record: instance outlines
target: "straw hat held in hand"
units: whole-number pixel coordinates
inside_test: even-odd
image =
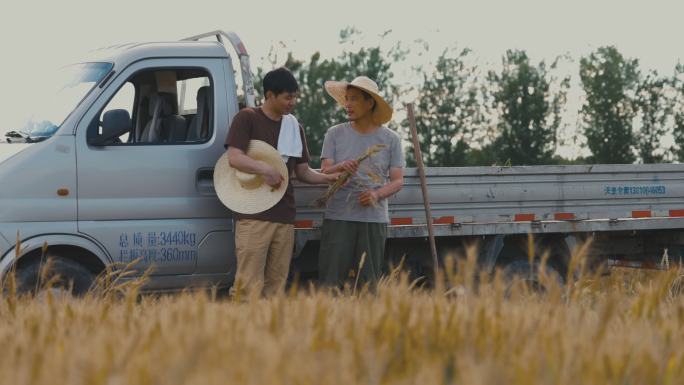
[[[287,168],[279,152],[272,146],[260,140],[250,140],[246,155],[255,160],[264,162],[272,166],[282,177],[282,183],[275,183],[273,187],[269,185],[262,175],[251,174],[240,171],[230,165],[227,152],[223,154],[216,164],[214,171],[214,184],[216,192],[221,202],[232,211],[244,214],[255,214],[268,210],[279,202],[284,195],[288,185],[289,176]]]

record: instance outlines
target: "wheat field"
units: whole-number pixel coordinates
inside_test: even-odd
[[[684,298],[681,294],[681,268],[662,272],[614,271],[610,276],[584,272],[581,257],[573,257],[571,282],[564,286],[542,275],[545,291],[533,291],[522,284],[477,274],[473,256],[448,264],[433,289],[423,289],[398,268],[372,291],[360,287],[330,293],[293,284],[284,295],[268,299],[219,297],[215,291],[157,295],[140,295],[140,282],[121,284],[114,278],[101,279],[98,291],[78,299],[47,290],[34,297],[16,295],[11,278],[6,279],[0,303],[0,384],[436,384],[683,384],[684,376]]]

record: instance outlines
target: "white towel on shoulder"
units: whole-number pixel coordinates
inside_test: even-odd
[[[278,139],[277,149],[281,155],[286,164],[289,158],[290,157],[302,157],[303,146],[300,134],[300,127],[296,118],[293,115],[289,114],[282,117],[280,131]]]

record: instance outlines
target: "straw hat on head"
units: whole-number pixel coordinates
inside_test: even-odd
[[[232,211],[244,214],[255,214],[268,210],[279,202],[284,195],[288,185],[288,170],[280,154],[274,147],[263,141],[257,140],[250,140],[246,155],[255,160],[263,161],[275,167],[283,177],[283,181],[277,190],[265,183],[261,175],[245,173],[232,167],[229,162],[227,152],[220,157],[215,167],[213,176],[215,189],[220,201]]]
[[[393,110],[389,103],[382,98],[379,94],[379,89],[377,83],[365,76],[359,76],[351,82],[339,81],[326,81],[324,86],[329,95],[335,99],[341,106],[345,107],[345,93],[348,86],[352,86],[366,92],[372,96],[376,103],[373,113],[373,118],[376,124],[384,124],[390,121],[393,114]]]

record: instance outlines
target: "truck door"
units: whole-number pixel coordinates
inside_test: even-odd
[[[212,178],[214,165],[223,152],[226,128],[229,116],[233,116],[237,109],[236,103],[228,101],[225,82],[225,60],[206,58],[153,59],[136,62],[116,75],[83,118],[77,129],[78,230],[97,240],[105,247],[116,262],[126,263],[139,259],[136,269],[152,268],[152,275],[179,275],[196,273],[230,274],[229,261],[234,249],[230,212],[221,205],[214,192]],[[117,133],[115,138],[106,138],[113,128]]]

